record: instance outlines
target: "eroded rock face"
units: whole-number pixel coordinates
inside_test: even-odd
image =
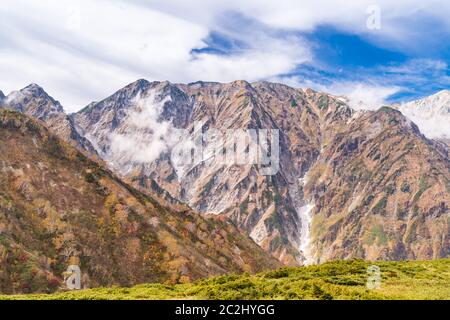
[[[358,257],[372,259],[427,259],[449,255],[448,209],[449,203],[449,161],[446,147],[424,137],[415,126],[400,113],[386,107],[376,112],[355,112],[341,99],[327,94],[265,82],[253,83],[238,81],[226,84],[201,82],[185,85],[139,80],[98,103],[94,103],[71,117],[77,126],[114,170],[131,179],[142,189],[155,189],[155,182],[173,196],[199,211],[232,218],[241,229],[249,235],[261,246],[282,261],[289,264],[309,263],[339,258]],[[170,157],[175,129],[183,128],[193,133],[198,122],[203,122],[203,130],[214,128],[224,132],[231,129],[278,129],[280,133],[279,144],[280,168],[274,175],[262,175],[259,165],[229,165],[211,159],[182,166],[175,165]]]
[[[312,237],[314,260],[321,261],[359,256],[368,259],[428,259],[448,256],[450,248],[448,223],[450,198],[449,161],[446,154],[433,147],[433,143],[422,136],[417,127],[396,110],[386,107],[374,112],[365,112],[352,119],[345,128],[334,136],[311,170],[312,178],[306,186],[306,194],[315,197],[316,209],[312,224]]]

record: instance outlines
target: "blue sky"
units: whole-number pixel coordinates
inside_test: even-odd
[[[444,89],[448,89],[450,84],[449,79],[450,73],[447,63],[450,59],[450,40],[445,32],[437,35],[441,43],[431,45],[432,51],[422,42],[417,43],[417,47],[402,48],[395,48],[372,41],[371,36],[364,37],[346,32],[342,32],[332,27],[321,26],[306,36],[318,45],[313,52],[319,67],[312,66],[313,69],[326,72],[324,77],[317,76],[317,81],[374,81],[381,84],[402,88],[395,94],[387,98],[388,101],[398,101],[425,96]],[[300,66],[297,72],[302,74],[304,68]],[[422,26],[422,21],[417,20],[417,27]]]
[[[438,21],[430,21],[430,17],[422,17],[410,17],[414,22],[413,28],[424,28],[422,38],[414,35],[416,40],[406,46],[397,46],[389,42],[380,41],[376,34],[369,34],[361,35],[344,30],[340,30],[331,25],[320,25],[308,32],[301,32],[283,31],[281,36],[292,35],[298,36],[307,40],[311,48],[313,59],[304,63],[299,64],[287,73],[279,74],[277,78],[282,82],[287,79],[298,79],[299,86],[303,86],[302,79],[306,80],[304,84],[324,90],[336,83],[364,83],[375,86],[380,85],[397,88],[396,92],[385,97],[386,103],[407,101],[430,95],[450,88],[450,71],[447,63],[450,59],[450,38],[449,31],[445,25],[441,25]],[[194,55],[202,52],[219,55],[232,55],[237,51],[246,49],[246,43],[217,32],[211,32],[205,40],[207,46],[201,49],[196,49],[192,51]],[[241,22],[249,23],[243,17]],[[288,83],[295,86],[295,81]]]
[[[265,0],[217,0],[213,1],[193,0],[129,0],[94,1],[82,0],[2,0],[0,4],[0,89],[5,93],[21,88],[32,82],[40,84],[69,111],[76,111],[94,100],[102,99],[128,83],[140,78],[177,82],[212,81],[228,82],[239,79],[251,81],[265,80],[282,82],[297,87],[309,87],[339,95],[346,95],[356,103],[360,102],[372,108],[387,103],[411,100],[450,88],[450,74],[448,64],[450,60],[450,3],[439,0],[378,0],[375,5],[369,0]]]

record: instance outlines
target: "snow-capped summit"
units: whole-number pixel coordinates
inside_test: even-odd
[[[421,131],[429,138],[439,138],[450,139],[450,90],[443,90],[433,95],[417,100],[401,104],[398,104],[394,106],[396,108],[418,125]]]

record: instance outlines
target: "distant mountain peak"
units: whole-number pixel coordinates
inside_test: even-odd
[[[142,87],[143,87],[147,86],[151,84],[151,82],[147,80],[142,78],[143,79],[139,79],[129,85],[132,85]]]
[[[444,90],[442,90],[437,93],[437,95],[448,95],[446,96],[450,95],[450,90],[446,89]]]
[[[41,113],[55,112],[64,113],[64,109],[60,103],[56,100],[51,97],[42,87],[34,83],[33,83],[17,91],[12,91],[6,98],[6,103],[9,108],[17,110],[23,112],[25,112],[31,108],[36,109],[35,103],[38,98],[39,102],[40,107],[38,112]],[[34,114],[32,115],[39,118],[40,117]]]
[[[197,81],[189,83],[186,85],[192,88],[202,88],[208,86],[215,85],[219,84],[219,82],[201,81]]]
[[[49,128],[65,140],[72,143],[82,149],[95,154],[95,151],[90,142],[79,134],[72,121],[65,112],[63,107],[58,101],[53,98],[39,85],[33,83],[19,90],[11,92],[6,98],[0,94],[0,105],[4,108],[20,112],[39,120],[44,121]]]
[[[43,88],[37,84],[36,83],[32,83],[22,89],[23,90],[42,90],[43,92]]]
[[[29,96],[30,95],[34,97],[43,97],[45,98],[56,102],[42,87],[34,83],[32,83],[18,91],[21,93],[21,94]]]
[[[445,89],[437,92],[429,96],[424,97],[420,99],[417,99],[411,102],[418,102],[422,101],[439,99],[440,100],[444,99],[446,101],[442,101],[448,103],[450,102],[450,90]]]
[[[411,101],[408,103],[415,102],[430,101],[434,103],[434,104],[439,103],[444,103],[449,104],[450,102],[450,90],[445,89],[437,92],[431,95],[423,97],[422,98]]]
[[[124,95],[128,97],[128,98],[137,96],[141,94],[145,95],[149,89],[156,88],[161,88],[174,87],[176,86],[167,80],[163,81],[153,81],[151,82],[145,79],[139,79],[118,90],[115,94],[105,99],[108,99],[117,95]]]
[[[423,109],[428,109],[437,112],[450,113],[450,90],[443,90],[431,95],[426,97],[402,104],[403,106],[416,107]]]
[[[248,81],[244,80],[236,80],[229,83],[233,85],[244,86],[248,86],[251,84]]]
[[[442,90],[430,96],[420,99],[401,104],[394,105],[393,107],[401,111],[405,115],[418,125],[421,131],[429,138],[450,138],[450,130],[448,124],[450,121],[450,90]]]

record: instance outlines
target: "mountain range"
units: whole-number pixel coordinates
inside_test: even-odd
[[[14,196],[4,191],[1,195],[8,225],[12,223],[19,229],[28,230],[13,218],[17,212],[10,208],[15,203],[20,204],[24,217],[45,229],[49,215],[73,217],[56,233],[87,234],[95,235],[100,232],[98,224],[87,221],[101,218],[112,225],[116,212],[125,211],[129,220],[131,211],[145,212],[148,205],[163,206],[161,227],[181,243],[179,252],[198,250],[194,253],[178,254],[189,261],[177,264],[174,257],[158,256],[165,264],[179,267],[156,272],[163,278],[178,281],[184,276],[194,278],[204,275],[211,269],[200,266],[206,249],[212,262],[211,273],[275,267],[278,263],[298,265],[358,257],[370,260],[432,259],[449,256],[450,159],[448,154],[449,92],[444,91],[415,102],[386,106],[374,111],[353,110],[342,98],[309,89],[299,89],[276,83],[236,81],[230,83],[200,82],[185,84],[137,80],[101,101],[92,103],[75,114],[66,114],[62,106],[35,84],[5,96],[0,93],[0,106],[37,119],[39,123],[15,113],[3,113],[2,155],[3,167],[8,172],[5,190],[14,190]],[[279,131],[279,159],[277,171],[270,175],[264,174],[263,165],[224,163],[215,158],[186,164],[175,163],[171,157],[179,130],[195,134],[199,122],[203,131],[214,129],[225,134],[229,131],[269,129]],[[103,241],[105,247],[95,248],[108,263],[97,261],[88,268],[101,268],[92,273],[92,284],[131,283],[147,280],[144,268],[126,271],[132,265],[125,262],[116,277],[105,275],[116,259],[124,258],[128,243],[116,234],[121,252],[108,251],[113,237]],[[227,251],[221,261],[217,243],[207,238],[217,226],[210,222],[212,230],[202,229],[206,248],[199,249],[186,233],[189,225],[178,218],[181,211],[200,221],[213,221],[227,225],[220,247]],[[50,235],[7,240],[26,252],[56,238]],[[68,144],[60,142],[71,156],[62,153],[62,160],[55,160],[45,147],[53,133]],[[44,196],[36,196],[40,184],[59,189],[72,185],[78,191],[71,198],[48,190]],[[39,254],[57,258],[59,252],[49,244]],[[141,249],[147,225],[137,222],[144,229],[133,238]],[[43,138],[27,131],[30,122],[44,133]],[[95,260],[93,239],[82,239],[90,247],[90,257]],[[242,243],[233,249],[229,237],[238,237]],[[89,177],[84,184],[76,186],[86,170]],[[57,272],[49,266],[42,269],[60,276],[61,263]],[[142,260],[146,253],[138,250],[135,256]],[[158,237],[157,244],[167,248],[168,244]],[[86,256],[77,248],[75,258]],[[91,176],[93,166],[102,173]],[[55,161],[60,171],[51,173]],[[82,197],[92,198],[81,206]],[[71,175],[64,182],[62,172]],[[39,163],[46,164],[46,169],[40,169]],[[37,163],[33,157],[46,159]],[[208,150],[208,141],[201,143]],[[11,121],[19,124],[10,128]],[[44,180],[48,173],[52,180]],[[32,189],[27,196],[27,185]],[[36,186],[33,179],[41,180]],[[265,251],[260,250],[249,238]]]

